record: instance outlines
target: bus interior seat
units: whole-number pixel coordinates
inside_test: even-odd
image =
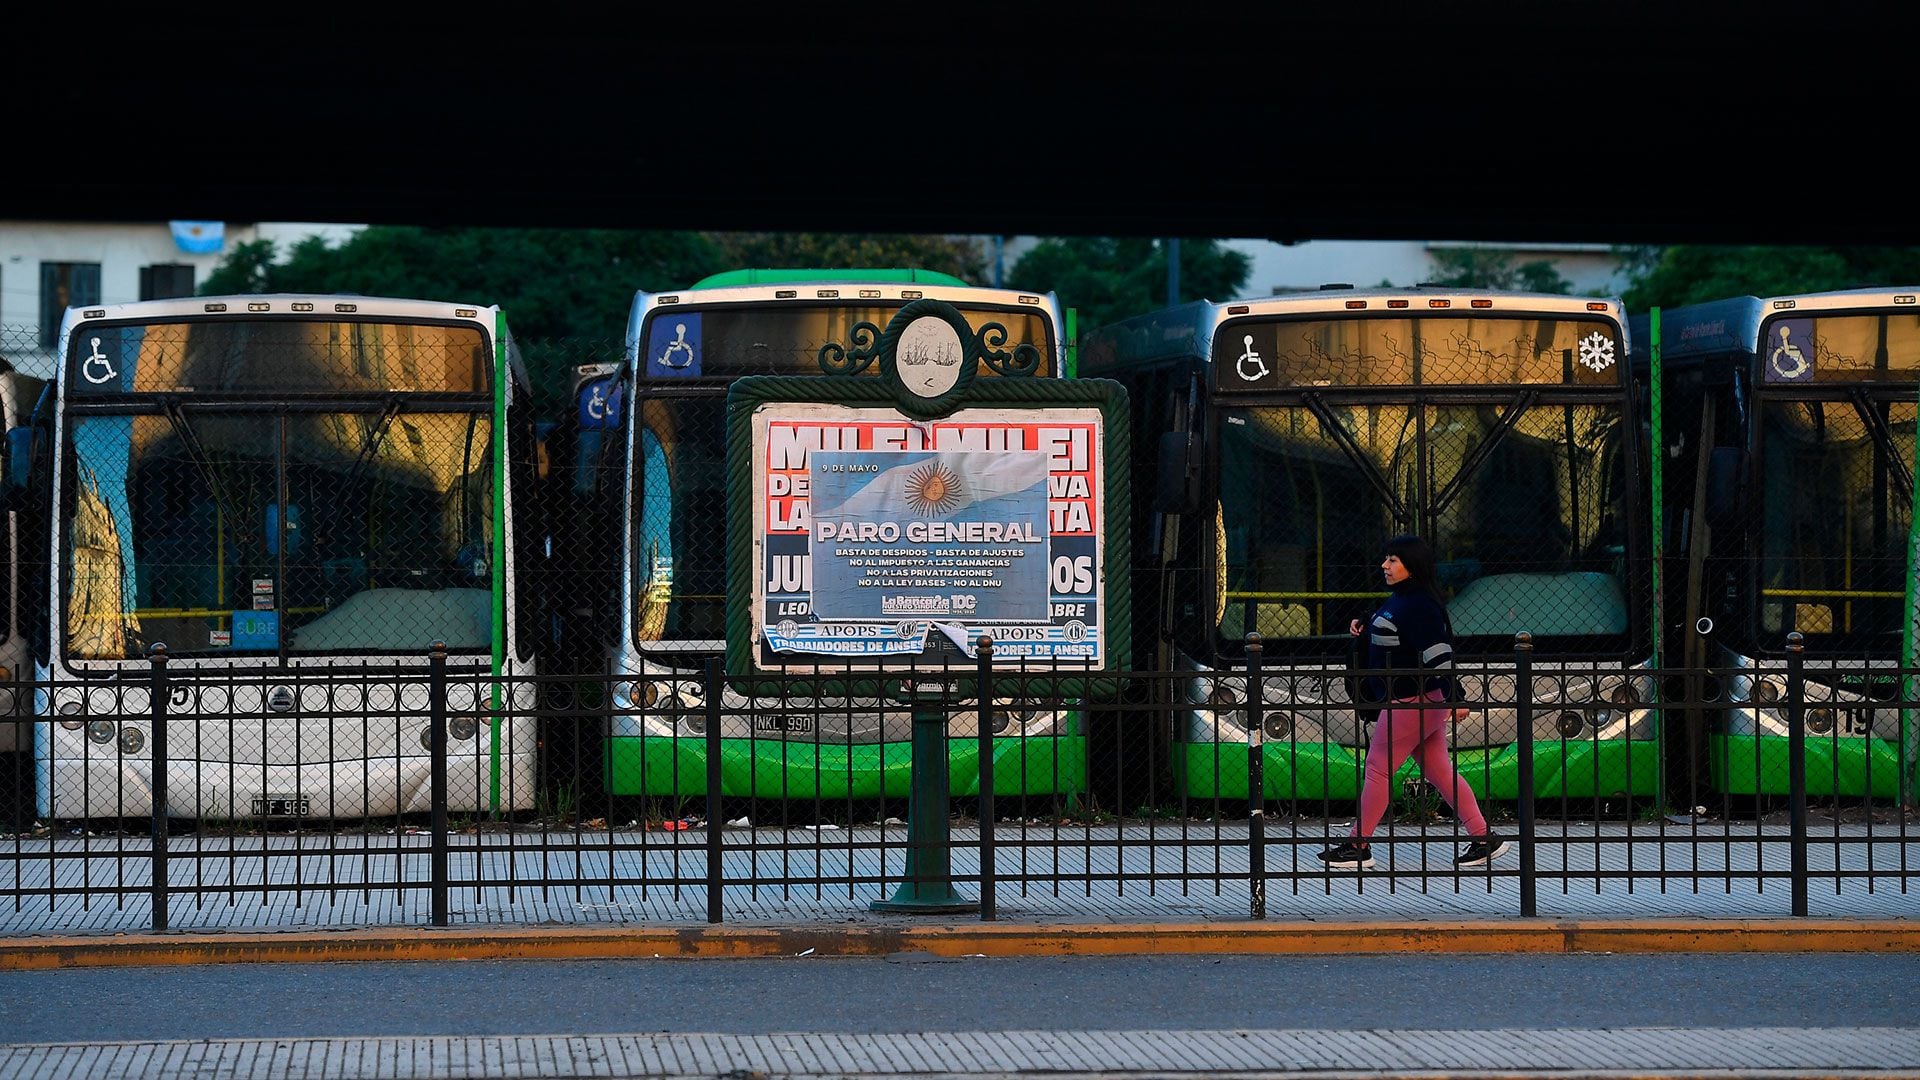
[[[1476,579],[1462,588],[1447,606],[1455,635],[1463,636],[1511,635],[1524,630],[1537,637],[1624,633],[1627,627],[1627,603],[1618,581],[1610,575],[1592,572],[1496,574]]]

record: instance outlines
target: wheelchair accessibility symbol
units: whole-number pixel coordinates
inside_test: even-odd
[[[1780,342],[1770,350],[1768,358],[1771,380],[1776,381],[1801,381],[1811,372],[1812,364],[1801,347],[1793,339],[1793,332],[1800,328],[1790,323],[1778,324]]]
[[[1269,369],[1265,365],[1260,355],[1253,347],[1254,337],[1247,334],[1243,339],[1246,351],[1238,358],[1236,369],[1238,376],[1244,381],[1252,382],[1269,375]]]
[[[89,383],[99,385],[117,377],[118,373],[110,361],[100,349],[102,339],[95,337],[91,339],[92,354],[83,361],[82,375]]]
[[[691,366],[695,357],[694,345],[686,339],[686,324],[676,324],[676,338],[668,343],[662,355],[656,358],[656,363],[665,368],[684,369]]]

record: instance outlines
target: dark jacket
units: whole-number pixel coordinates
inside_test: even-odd
[[[1407,580],[1393,586],[1392,595],[1370,619],[1364,631],[1368,639],[1366,668],[1374,671],[1427,669],[1435,673],[1422,678],[1411,674],[1394,674],[1390,688],[1386,676],[1370,675],[1361,681],[1365,701],[1374,703],[1418,697],[1424,692],[1445,691],[1450,701],[1458,697],[1452,673],[1453,659],[1450,622],[1446,609],[1431,593]]]

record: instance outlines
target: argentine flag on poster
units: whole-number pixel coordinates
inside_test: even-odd
[[[1006,520],[1011,516],[1033,517],[1037,505],[1039,524],[1046,525],[1044,488],[1048,474],[1048,454],[1041,451],[973,451],[967,450],[901,455],[902,463],[878,472],[835,504],[829,500],[862,473],[825,471],[831,467],[858,460],[877,461],[884,452],[817,453],[813,457],[818,474],[814,478],[814,520],[877,518],[910,510],[921,516],[948,515],[957,520]],[[936,491],[926,484],[927,477],[943,478]],[[1006,503],[994,502],[1028,494],[1030,499]],[[965,513],[983,502],[996,504]]]
[[[169,225],[176,244],[183,252],[195,254],[208,254],[220,252],[224,245],[224,223],[217,221],[170,221]]]

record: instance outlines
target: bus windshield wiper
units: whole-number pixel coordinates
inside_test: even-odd
[[[189,460],[201,473],[206,480],[218,507],[234,521],[242,521],[245,515],[234,511],[245,508],[230,501],[217,469],[187,420],[178,401],[170,396],[161,400],[163,412],[181,443]]]
[[[1538,390],[1524,390],[1516,397],[1496,425],[1465,459],[1450,482],[1435,497],[1429,509],[1430,516],[1438,518],[1461,492],[1470,477],[1490,455],[1493,450],[1513,428],[1520,417],[1539,395]]]
[[[1864,389],[1856,388],[1849,392],[1849,400],[1887,460],[1889,466],[1888,471],[1900,490],[1903,500],[1910,505],[1913,501],[1914,483],[1913,476],[1905,460],[1893,445],[1891,432],[1884,420],[1874,408]]]
[[[1354,437],[1333,415],[1317,393],[1309,391],[1301,394],[1302,399],[1327,432],[1332,436],[1343,453],[1366,478],[1385,501],[1394,519],[1404,525],[1411,524],[1410,511],[1397,496],[1388,480]]]
[[[352,485],[365,465],[376,453],[393,421],[403,406],[405,400],[396,396],[388,401],[381,415],[366,434],[361,447],[343,483],[343,490],[352,490]]]

